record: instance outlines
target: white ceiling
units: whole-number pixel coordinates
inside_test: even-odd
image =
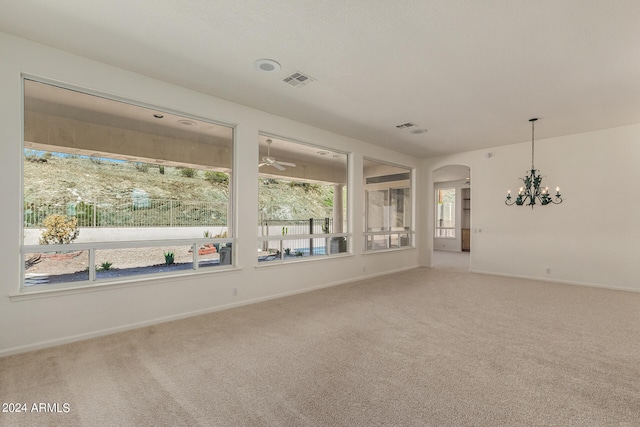
[[[367,0],[334,1],[300,0],[263,1],[187,0],[1,0],[0,29],[80,55],[406,153],[425,157],[530,141],[530,117],[539,117],[535,139],[564,135],[640,122],[640,0],[409,0],[399,1]],[[298,89],[281,80],[297,70],[318,80]],[[283,69],[270,73],[257,71],[252,64],[263,57],[278,61]],[[417,135],[394,127],[409,121],[429,132]]]

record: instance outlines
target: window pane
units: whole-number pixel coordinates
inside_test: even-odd
[[[24,245],[93,243],[102,244],[112,242],[184,239],[199,239],[232,236],[231,191],[233,180],[233,128],[201,120],[84,93],[30,80],[24,80],[24,90],[23,231]],[[198,266],[220,265],[216,255],[207,254],[199,260]],[[61,225],[69,227],[75,227],[64,232],[65,240],[44,239],[44,231],[51,236],[59,235]],[[96,262],[109,264],[110,259],[99,259],[106,251],[96,250]],[[96,271],[96,279],[103,279],[107,270]],[[120,248],[119,252],[126,253],[129,249]]]
[[[436,223],[435,225],[436,237],[455,237],[455,221],[456,217],[455,198],[456,200],[455,188],[448,189],[438,189],[436,192]]]
[[[260,151],[259,168],[259,215],[258,236],[275,238],[269,241],[259,240],[258,245],[260,262],[323,255],[346,252],[346,240],[331,235],[348,232],[347,211],[347,155],[327,149],[261,135],[259,139]],[[319,235],[319,237],[299,239],[290,239],[296,235]]]
[[[366,236],[365,243],[367,250],[387,249],[411,246],[412,217],[411,186],[411,169],[392,165],[372,160],[364,159],[364,177],[366,205],[365,226],[366,233],[379,233]],[[397,231],[408,231],[399,235]],[[379,232],[388,232],[383,235]]]
[[[41,285],[49,285],[67,282],[80,282],[89,280],[89,251],[72,251],[45,252],[46,247],[43,247],[43,251],[35,253],[27,253],[24,255],[25,271],[25,281],[24,286],[28,288]]]
[[[367,231],[381,231],[389,229],[389,190],[372,190],[367,192],[367,197],[368,203],[367,207],[368,211],[367,220]]]
[[[193,259],[192,246],[183,245],[179,246],[155,247],[124,248],[118,249],[97,250],[95,255],[96,265],[96,280],[103,280],[147,274],[168,273],[193,269]]]

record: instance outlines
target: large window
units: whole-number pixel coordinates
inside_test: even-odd
[[[365,221],[365,246],[367,250],[389,249],[412,246],[413,229],[412,222],[411,169],[404,167],[392,165],[369,159],[364,159],[365,197],[366,210]]]
[[[213,270],[233,265],[231,198],[233,151],[233,128],[195,118],[89,94],[41,82],[24,79],[23,229],[23,290],[99,284],[151,274],[166,275],[205,269]]]
[[[436,189],[436,212],[435,237],[440,238],[455,238],[455,227],[456,209],[455,204],[456,196],[456,192],[455,188],[442,188],[440,189]]]
[[[347,154],[332,150],[266,135],[259,135],[260,156],[258,160],[259,186],[258,262],[262,264],[332,256],[348,252],[349,231],[347,211]]]

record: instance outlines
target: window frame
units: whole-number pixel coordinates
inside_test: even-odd
[[[456,202],[458,195],[456,186],[445,186],[447,185],[438,187],[435,189],[434,200],[435,209],[434,216],[434,239],[456,239],[456,229],[457,225],[456,224],[458,219]],[[438,219],[438,209],[441,204],[439,202],[439,198],[442,191],[453,191],[453,195],[454,201],[452,210],[453,212],[453,226],[444,227],[438,225],[438,221],[444,221],[444,218]],[[441,235],[443,230],[444,232],[445,236]]]
[[[145,282],[158,279],[199,274],[211,274],[236,269],[237,251],[237,234],[235,216],[237,209],[236,185],[233,181],[233,173],[237,166],[237,125],[230,123],[169,108],[155,105],[120,96],[54,80],[39,76],[21,73],[21,121],[20,202],[20,222],[21,226],[20,247],[20,274],[19,295],[39,294],[54,291],[73,291],[81,289],[95,289],[130,283]],[[162,113],[175,115],[186,119],[225,127],[231,130],[231,139],[230,144],[232,151],[230,165],[227,211],[227,238],[186,238],[161,240],[150,239],[72,243],[60,245],[25,245],[25,214],[24,210],[25,198],[25,172],[24,168],[25,144],[25,124],[26,114],[25,99],[26,93],[25,88],[26,80],[112,101],[152,110]],[[103,249],[121,249],[166,246],[181,246],[183,245],[191,246],[193,254],[192,268],[180,271],[130,275],[119,278],[96,281],[95,251]],[[88,251],[88,280],[69,281],[28,287],[25,283],[26,270],[25,263],[27,254],[34,253],[44,254],[50,252],[78,250]],[[197,248],[205,244],[214,244],[230,246],[231,260],[230,264],[220,265],[216,268],[202,268]],[[74,149],[61,144],[61,148]]]
[[[390,181],[387,183],[366,183],[367,177],[364,176],[364,168],[363,170],[364,210],[363,214],[364,218],[363,225],[364,229],[363,236],[365,253],[372,253],[384,251],[403,250],[415,248],[415,168],[383,161],[368,157],[363,157],[364,162],[368,161],[404,170],[409,174],[408,179],[395,181]],[[404,225],[403,230],[393,230],[391,222],[393,215],[391,202],[393,190],[407,190],[410,197],[410,205],[409,210],[411,217],[410,216],[409,226]],[[385,191],[385,200],[389,203],[382,208],[389,211],[383,214],[383,227],[389,230],[369,231],[370,218],[369,213],[370,206],[369,197],[371,191]],[[386,242],[385,247],[377,248],[369,244],[369,240],[379,239],[381,235]],[[394,239],[398,243],[395,245],[391,244]],[[400,184],[406,182],[407,185]],[[402,244],[403,240],[407,244]]]
[[[335,233],[322,233],[290,234],[274,235],[257,235],[258,248],[269,242],[277,242],[277,253],[272,256],[267,256],[266,263],[256,258],[256,267],[261,268],[299,262],[314,262],[339,257],[349,256],[353,254],[352,245],[353,227],[350,213],[351,207],[350,186],[351,182],[350,177],[352,153],[345,151],[276,134],[259,130],[258,137],[276,139],[287,143],[296,144],[319,151],[333,153],[345,156],[345,182],[342,191],[347,193],[343,195],[343,222],[346,226],[346,231]],[[293,257],[285,256],[285,252],[287,243],[296,240],[318,240],[324,239],[325,253],[308,256]],[[334,239],[339,239],[345,242],[346,250],[339,249],[338,252],[332,252],[336,245],[332,244]],[[283,176],[282,181],[295,181],[295,179]],[[256,206],[260,209],[259,200]]]

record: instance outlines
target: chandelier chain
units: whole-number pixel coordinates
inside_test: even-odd
[[[532,165],[531,169],[534,170],[535,170],[534,163],[534,130],[535,120],[530,121],[532,122]]]

